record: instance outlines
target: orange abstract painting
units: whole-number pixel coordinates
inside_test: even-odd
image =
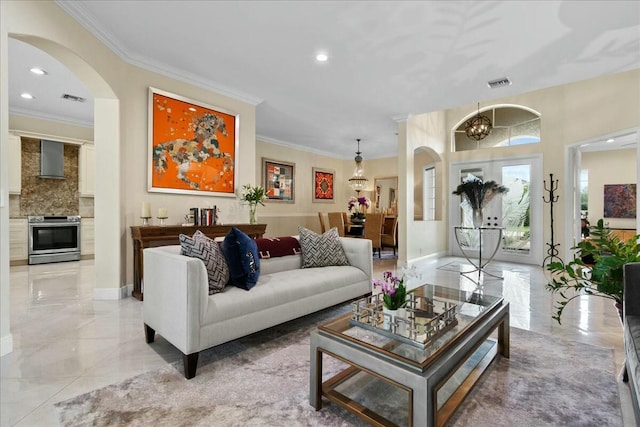
[[[233,195],[235,190],[235,162],[237,146],[237,116],[212,107],[204,106],[174,95],[150,89],[150,131],[151,169],[149,191],[204,194],[218,193]]]

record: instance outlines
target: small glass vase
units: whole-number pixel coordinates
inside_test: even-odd
[[[250,204],[249,207],[249,215],[250,213],[249,222],[251,224],[257,224],[256,211],[257,204]]]
[[[477,208],[479,209],[473,209],[472,212],[472,220],[473,226],[474,228],[478,228],[482,227],[483,223],[483,213],[482,208]]]

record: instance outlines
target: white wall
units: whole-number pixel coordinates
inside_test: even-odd
[[[8,110],[8,77],[8,34],[4,31],[0,31],[0,94],[5,94],[0,96],[0,357],[13,351],[13,340],[10,328],[10,294],[9,271],[9,207],[8,184],[8,131],[9,127]],[[0,28],[6,28],[7,17],[3,10],[3,4],[0,2]]]

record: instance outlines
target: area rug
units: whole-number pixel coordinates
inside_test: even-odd
[[[336,426],[363,426],[364,422],[326,400],[321,411],[315,411],[309,404],[309,332],[318,324],[349,310],[349,305],[341,305],[202,352],[196,377],[191,380],[184,379],[181,361],[55,404],[61,426]],[[622,426],[622,418],[612,349],[606,349],[512,328],[511,333],[511,358],[507,359],[498,356],[466,398],[449,423],[454,426]],[[326,379],[343,368],[339,362],[325,358]],[[396,399],[386,398],[387,404],[393,406]],[[394,412],[403,413],[405,408],[391,408]]]

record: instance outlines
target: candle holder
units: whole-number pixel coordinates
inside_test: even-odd
[[[157,217],[157,218],[159,221],[159,225],[161,226],[165,226],[166,224],[166,219],[169,217]]]
[[[141,217],[142,221],[143,221],[142,225],[145,226],[150,226],[149,221],[151,217]]]

